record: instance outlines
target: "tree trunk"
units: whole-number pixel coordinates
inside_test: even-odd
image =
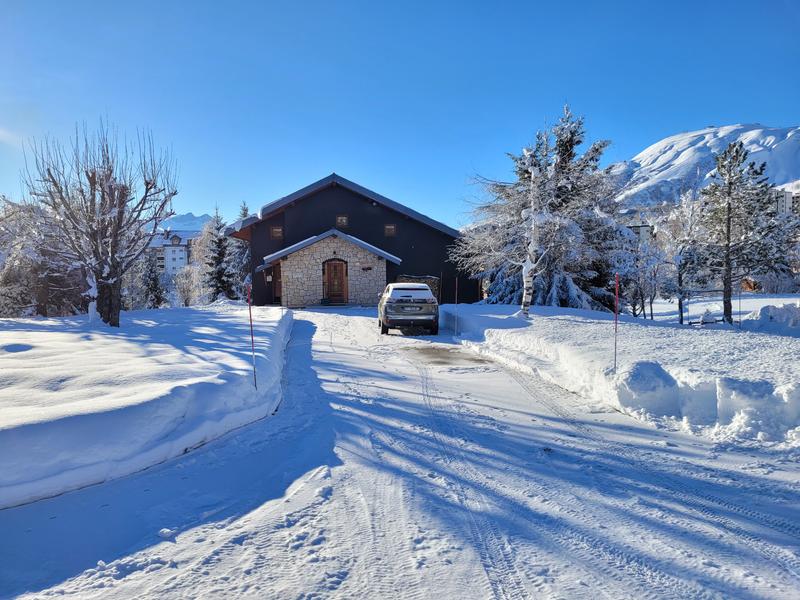
[[[102,320],[110,326],[119,327],[120,321],[121,303],[121,283],[118,277],[114,283],[97,282],[97,300],[96,309]]]
[[[521,310],[524,316],[528,319],[530,306],[532,302],[533,286],[533,268],[530,261],[526,261],[522,268],[523,288],[523,293]]]
[[[678,294],[679,325],[684,325],[684,302],[683,279],[683,275],[679,266],[677,274]]]
[[[729,183],[726,205],[725,242],[724,251],[723,274],[723,299],[724,319],[728,324],[733,324],[732,313],[732,267],[731,246],[732,224],[732,206],[731,199],[732,191]]]

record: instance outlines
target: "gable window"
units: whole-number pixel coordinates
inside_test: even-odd
[[[385,237],[394,237],[396,234],[396,225],[394,224],[385,224],[384,227],[384,233]]]
[[[345,228],[349,226],[349,219],[348,215],[337,215],[336,218],[336,227],[339,228]]]
[[[283,227],[281,226],[271,226],[270,229],[270,237],[273,239],[283,239]]]

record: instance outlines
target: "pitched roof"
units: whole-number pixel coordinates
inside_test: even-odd
[[[400,264],[402,259],[364,241],[360,239],[340,231],[334,228],[316,236],[311,237],[282,249],[263,258],[263,264],[256,268],[257,273],[268,267],[273,262],[290,254],[298,251],[331,236],[340,238],[350,242],[376,255],[396,264]]]
[[[377,193],[336,174],[332,174],[293,193],[264,205],[259,212],[258,218],[252,217],[233,224],[226,232],[228,235],[247,227],[291,203],[306,197],[325,188],[336,185],[341,186],[408,217],[414,219],[453,237],[457,237],[461,234],[457,230]]]
[[[172,237],[177,236],[180,238],[180,245],[185,245],[187,241],[195,239],[201,235],[201,231],[187,230],[167,230],[163,231],[159,231],[152,239],[149,245],[150,248],[155,248],[163,246],[170,246]]]

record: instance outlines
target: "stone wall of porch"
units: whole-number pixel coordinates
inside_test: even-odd
[[[347,283],[348,295],[347,302],[351,304],[376,305],[381,294],[386,285],[386,264],[385,260],[350,242],[337,237],[329,237],[291,254],[281,261],[282,287],[281,301],[284,306],[295,307],[318,305],[323,301],[323,263],[330,259],[339,259],[347,262]]]

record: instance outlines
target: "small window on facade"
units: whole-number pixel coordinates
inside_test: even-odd
[[[392,224],[385,224],[384,227],[384,235],[387,237],[394,237],[396,234],[396,225]]]
[[[339,228],[345,228],[349,226],[349,219],[348,215],[337,215],[336,220],[336,227]]]
[[[283,239],[283,227],[281,226],[272,226],[270,229],[270,234],[272,239]]]

